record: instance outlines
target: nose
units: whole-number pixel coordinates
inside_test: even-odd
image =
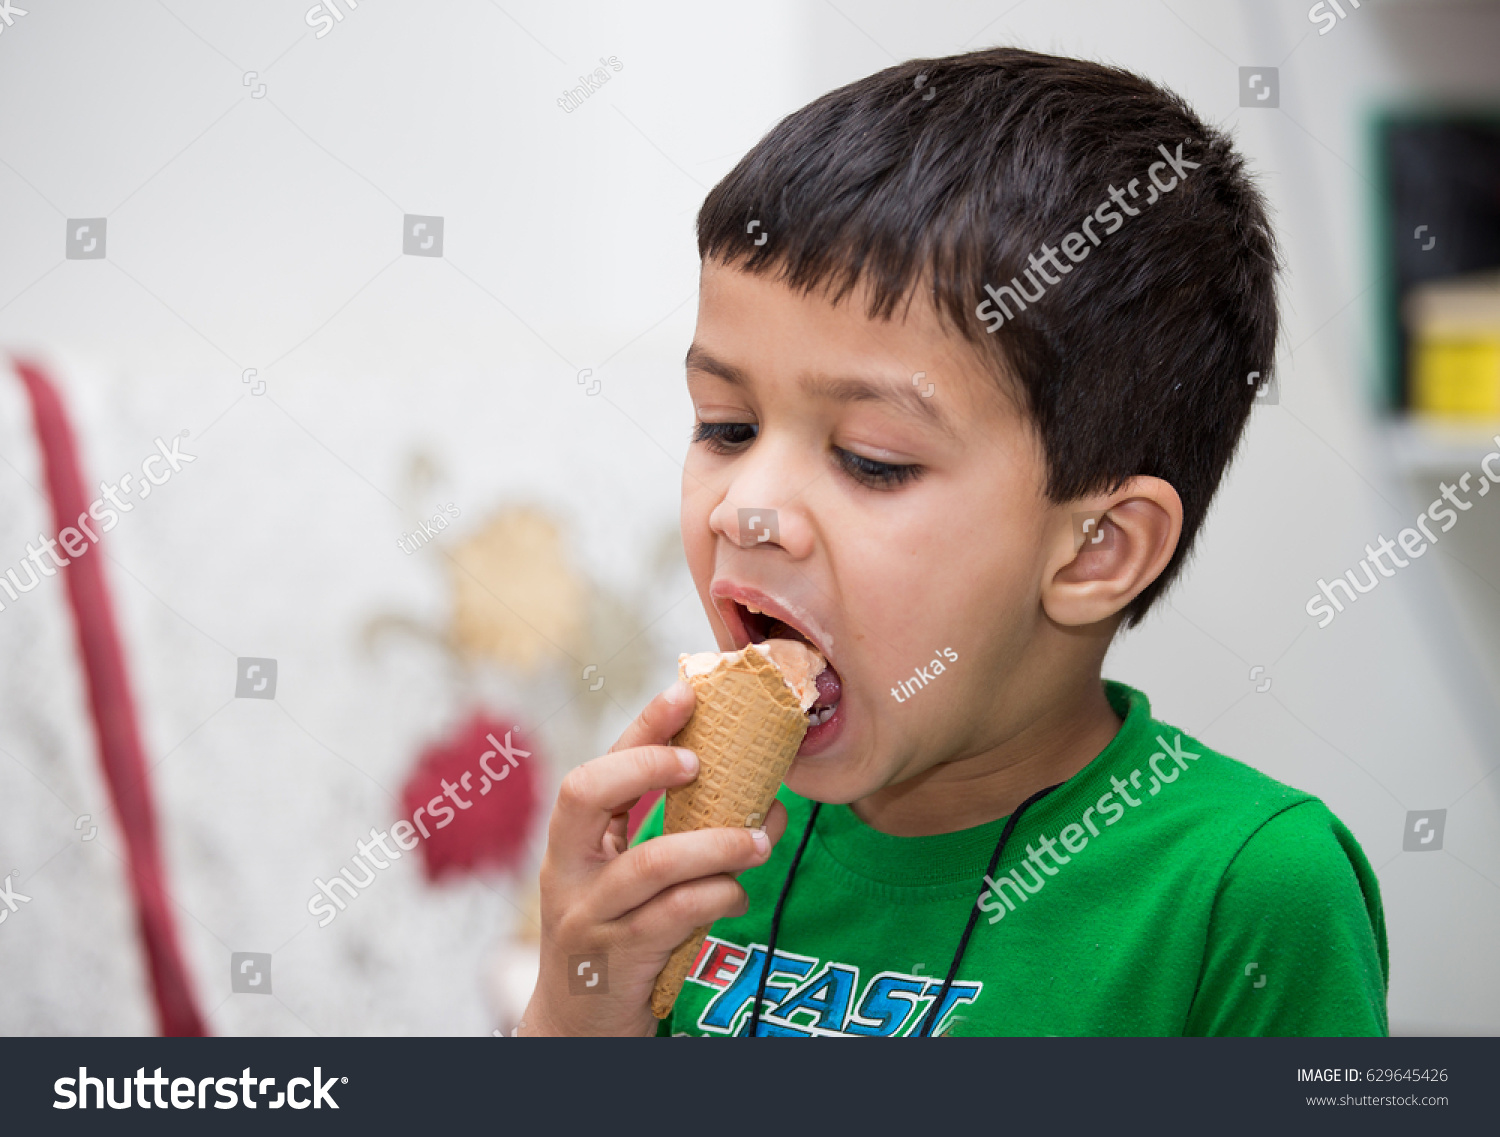
[[[751,454],[745,456],[725,492],[710,514],[710,527],[730,544],[747,551],[763,548],[777,548],[800,560],[811,552],[813,530],[808,503],[803,492],[815,478],[806,476],[799,482],[786,465],[773,462],[770,454],[759,456]]]

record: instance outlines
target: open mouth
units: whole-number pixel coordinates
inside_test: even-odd
[[[734,605],[750,642],[759,643],[771,639],[783,639],[801,643],[814,650],[819,650],[817,645],[800,629],[780,618],[741,601],[733,601]],[[816,677],[817,696],[807,713],[809,731],[828,723],[835,715],[842,692],[839,674],[825,657],[826,668]]]

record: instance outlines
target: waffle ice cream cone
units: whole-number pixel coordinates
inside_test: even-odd
[[[816,698],[815,678],[825,664],[820,654],[795,641],[773,640],[732,653],[705,653],[680,657],[679,674],[694,687],[698,700],[693,715],[672,743],[693,750],[700,758],[700,774],[692,783],[667,791],[663,833],[669,834],[711,827],[761,827],[808,728],[806,712]],[[667,1018],[710,927],[697,928],[672,954],[655,982],[651,1004],[656,1018]]]

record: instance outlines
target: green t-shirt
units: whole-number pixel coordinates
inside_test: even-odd
[[[1087,767],[1024,813],[990,882],[981,878],[1006,819],[948,834],[903,839],[875,831],[843,805],[823,805],[787,898],[761,1020],[761,1035],[905,1035],[913,1032],[939,992],[973,904],[982,912],[932,1033],[965,1036],[1386,1035],[1387,943],[1376,877],[1351,833],[1320,801],[1207,748],[1152,717],[1144,694],[1107,681],[1108,700],[1125,721],[1116,737]],[[789,827],[767,863],[740,876],[751,902],[746,916],[717,921],[661,1034],[743,1035],[761,971],[771,916],[813,804],[782,787]],[[641,828],[640,841],[661,833],[660,803]]]

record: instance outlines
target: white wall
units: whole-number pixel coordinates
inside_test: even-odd
[[[325,930],[304,909],[314,877],[335,873],[367,829],[400,816],[393,796],[419,750],[478,702],[525,712],[551,759],[548,782],[607,743],[684,646],[709,633],[680,563],[653,574],[654,551],[672,530],[690,413],[680,370],[695,311],[694,213],[705,192],[773,122],[817,94],[899,59],[1006,42],[1119,62],[1171,85],[1240,139],[1273,199],[1288,264],[1282,407],[1260,409],[1186,579],[1156,617],[1117,647],[1109,673],[1148,689],[1161,716],[1324,800],[1351,825],[1381,876],[1392,939],[1392,1020],[1396,1029],[1491,1032],[1500,1027],[1500,986],[1487,966],[1500,926],[1494,678],[1454,628],[1495,626],[1495,509],[1466,514],[1451,575],[1429,557],[1319,631],[1302,610],[1315,580],[1351,566],[1364,543],[1432,497],[1438,474],[1401,467],[1370,413],[1371,343],[1361,116],[1370,103],[1433,85],[1487,83],[1498,35],[1492,6],[1367,4],[1321,38],[1300,3],[791,3],[740,10],[693,4],[363,3],[320,40],[304,21],[309,2],[34,3],[0,40],[0,347],[43,352],[64,378],[92,478],[117,475],[181,429],[198,459],[109,535],[109,573],[132,663],[183,938],[198,989],[217,1033],[486,1033],[496,1021],[482,991],[489,953],[521,922],[528,884],[507,876],[433,889],[404,861]],[[0,1031],[48,1033],[150,1031],[115,830],[93,755],[60,588],[49,588],[0,613],[0,863],[34,899],[0,929]],[[595,696],[579,685],[576,653],[529,679],[488,668],[465,676],[434,648],[363,650],[362,630],[381,613],[441,625],[449,603],[438,548],[404,556],[394,538],[449,499],[473,525],[503,503],[539,503],[563,523],[577,568],[596,594],[638,598],[594,642],[612,684]],[[24,403],[11,380],[0,382],[0,571],[46,523]],[[275,997],[229,995],[229,952],[274,952]],[[282,673],[275,702],[232,699],[236,656],[276,656]],[[1281,111],[1238,109],[1238,65],[1281,65]],[[1443,852],[1400,855],[1406,810],[1450,808]],[[107,260],[63,260],[65,218],[108,217]],[[403,213],[445,217],[444,258],[400,256]],[[625,66],[571,114],[554,102],[600,55]],[[412,455],[429,457],[438,480],[413,482]],[[104,828],[86,844],[73,824],[85,812]],[[1263,695],[1246,676],[1258,664],[1274,678]]]

